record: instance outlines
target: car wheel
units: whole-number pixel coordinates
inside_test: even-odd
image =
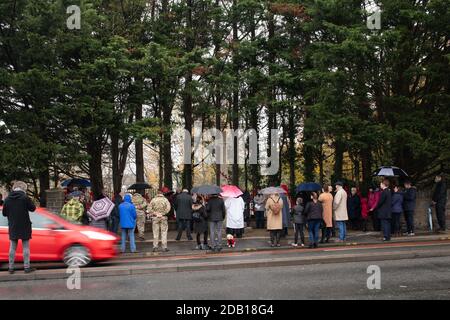
[[[66,266],[71,267],[83,267],[88,265],[91,261],[91,256],[88,249],[83,246],[79,245],[74,245],[65,250],[63,258],[63,260]]]

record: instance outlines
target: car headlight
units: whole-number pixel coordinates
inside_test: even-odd
[[[94,240],[98,240],[113,241],[117,239],[114,236],[107,234],[99,232],[93,231],[81,231],[82,234],[86,236],[90,239]]]

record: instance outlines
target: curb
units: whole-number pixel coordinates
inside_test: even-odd
[[[308,265],[317,264],[344,263],[372,261],[401,260],[405,259],[424,258],[446,257],[450,256],[450,250],[420,250],[422,251],[406,252],[400,251],[380,254],[376,255],[372,253],[356,254],[345,254],[337,256],[318,256],[287,258],[267,258],[242,261],[206,262],[182,263],[175,263],[163,265],[154,265],[123,267],[118,267],[90,268],[82,269],[82,277],[89,278],[98,278],[110,276],[126,276],[165,273],[184,272],[216,270],[228,270],[233,269],[271,267]],[[65,270],[47,270],[37,271],[31,274],[18,274],[10,275],[5,273],[0,275],[0,282],[42,280],[67,279],[70,274],[67,274]]]
[[[136,254],[129,253],[121,254],[115,258],[119,260],[126,259],[136,259],[152,257],[173,257],[191,255],[200,256],[214,254],[214,253],[208,250],[192,250],[188,251],[170,253],[152,252],[153,251],[145,252],[140,252]],[[299,250],[289,245],[275,248],[267,246],[239,249],[241,248],[231,249],[223,248],[222,253],[235,253],[256,252],[271,251],[292,249],[290,250]],[[450,236],[442,236],[440,237],[436,237],[432,239],[425,239],[417,237],[392,240],[388,244],[404,244],[418,242],[430,242],[430,243],[442,241],[450,241]],[[320,248],[336,248],[354,246],[365,246],[378,245],[383,243],[382,241],[360,242],[355,242],[350,241],[343,243],[337,243],[321,244]]]

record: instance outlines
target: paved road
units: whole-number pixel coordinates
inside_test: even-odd
[[[188,272],[134,276],[94,278],[85,279],[81,284],[81,290],[68,291],[65,280],[52,280],[0,283],[0,299],[334,299],[450,299],[450,257],[441,257],[407,260],[383,261],[378,263],[381,269],[381,290],[368,290],[366,284],[368,276],[366,267],[375,263],[367,262],[347,263],[285,267]]]

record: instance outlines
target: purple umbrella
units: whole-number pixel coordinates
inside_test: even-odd
[[[89,216],[94,220],[97,221],[108,217],[112,211],[114,207],[114,203],[108,198],[106,197],[100,200],[94,201],[91,207],[88,212]]]

